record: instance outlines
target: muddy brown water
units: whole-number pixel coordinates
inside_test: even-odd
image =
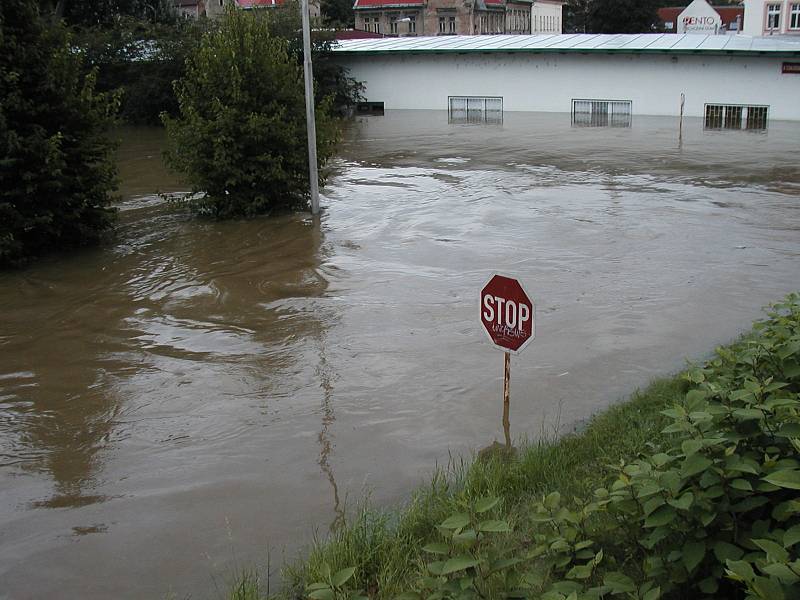
[[[397,111],[350,124],[317,221],[304,214],[222,223],[192,219],[154,194],[186,188],[160,166],[161,133],[148,130],[123,130],[121,219],[116,242],[104,248],[48,259],[24,271],[0,274],[0,598],[97,598],[222,597],[237,567],[265,564],[268,548],[274,565],[296,556],[315,534],[323,535],[365,493],[379,506],[400,502],[436,465],[500,439],[502,354],[490,347],[478,324],[478,290],[495,269],[521,277],[537,302],[537,340],[512,362],[511,413],[514,438],[568,429],[660,374],[672,371],[744,330],[765,304],[800,286],[800,124],[774,122],[766,132],[704,131],[700,120],[686,120],[680,145],[675,119],[635,118],[631,128],[572,128],[568,115],[506,113],[503,125],[450,125],[445,113]]]

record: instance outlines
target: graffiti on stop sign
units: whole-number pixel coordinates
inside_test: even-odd
[[[535,332],[534,321],[534,304],[522,285],[517,279],[502,275],[494,274],[481,291],[480,299],[481,305],[481,321],[485,330],[494,344],[508,352],[519,353],[534,337]]]

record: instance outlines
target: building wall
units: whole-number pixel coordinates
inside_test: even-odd
[[[385,103],[385,109],[447,109],[449,96],[501,96],[505,111],[571,112],[571,99],[600,99],[631,100],[633,115],[680,115],[681,92],[685,94],[685,116],[703,116],[705,103],[769,105],[769,119],[800,120],[800,75],[781,73],[783,58],[758,57],[622,54],[618,55],[586,54],[476,54],[449,54],[350,56],[342,55],[338,60],[350,70],[350,76],[365,83],[365,99]]]
[[[745,8],[743,34],[753,36],[759,36],[776,34],[785,35],[800,35],[800,12],[800,0],[744,0]],[[768,9],[770,5],[779,6],[779,26],[775,28],[770,28],[768,20]],[[793,28],[792,17],[793,10],[796,16]]]
[[[544,0],[537,0],[532,7],[531,24],[531,33],[562,33],[563,22],[562,21],[562,3]]]
[[[531,2],[525,1],[506,0],[505,4],[492,3],[486,5],[486,10],[476,8],[473,0],[428,0],[426,4],[418,8],[386,8],[379,6],[367,8],[356,8],[355,13],[355,29],[391,35],[431,35],[516,34],[528,34],[532,32]],[[547,15],[546,21],[551,28],[538,30],[561,33],[561,3],[556,0],[545,0],[539,10],[541,15]],[[414,14],[416,21],[415,31],[409,31],[407,23],[398,23],[398,32],[392,31],[391,22],[393,17],[400,19]],[[539,7],[538,1],[532,6]]]

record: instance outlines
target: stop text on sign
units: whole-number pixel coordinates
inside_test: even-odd
[[[512,277],[494,274],[481,291],[480,299],[481,321],[484,329],[494,344],[508,352],[519,353],[534,337],[534,305],[532,300],[518,280]]]
[[[486,295],[483,300],[484,308],[483,320],[490,323],[496,321],[496,325],[510,329],[518,329],[520,333],[524,334],[525,325],[531,317],[531,312],[529,306],[523,303],[519,305],[513,300],[497,296]]]

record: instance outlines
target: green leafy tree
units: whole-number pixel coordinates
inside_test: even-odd
[[[592,0],[586,14],[586,33],[645,33],[650,32],[658,21],[657,12],[657,4],[655,0]]]
[[[164,116],[169,142],[167,161],[173,168],[188,175],[198,193],[197,206],[200,212],[219,218],[256,215],[279,209],[296,209],[305,207],[309,198],[308,161],[302,70],[288,50],[288,41],[271,35],[268,17],[228,10],[219,29],[205,36],[197,52],[188,59],[186,76],[175,84],[181,114],[177,119]],[[325,102],[316,111],[318,156],[322,165],[332,155],[337,137],[337,129]]]
[[[318,102],[330,97],[332,109],[343,112],[360,99],[363,86],[348,75],[347,70],[333,60],[331,50],[335,39],[333,30],[318,30],[312,32],[312,54],[314,78],[317,91],[316,98]],[[298,0],[289,0],[286,4],[270,12],[270,30],[273,36],[287,40],[289,54],[297,59],[298,65],[302,65],[302,49],[301,16]]]
[[[117,103],[114,96],[95,92],[95,76],[84,74],[80,56],[75,53],[64,27],[47,25],[40,17],[36,0],[3,0],[0,6],[0,174],[0,265],[16,265],[48,250],[95,244],[112,223],[113,211],[110,205],[115,184],[115,170],[112,154],[113,146],[105,134],[112,123]]]
[[[350,0],[320,0],[320,5],[322,17],[328,25],[336,27],[353,28],[355,24],[355,16],[353,8],[354,1]]]
[[[130,17],[118,18],[111,26],[80,29],[75,36],[75,43],[83,52],[87,69],[97,69],[97,88],[103,91],[121,90],[120,119],[133,124],[160,124],[160,113],[166,112],[174,116],[179,110],[172,83],[184,75],[186,59],[198,47],[203,34],[215,26],[215,22],[209,19],[183,20],[172,23],[155,23]]]

